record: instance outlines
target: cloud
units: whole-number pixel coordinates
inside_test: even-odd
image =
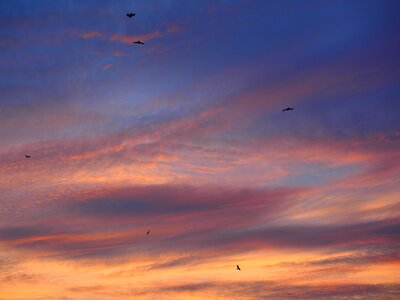
[[[19,257],[14,255],[0,254],[0,281],[9,284],[14,284],[22,281],[27,283],[32,282],[36,282],[43,278],[43,277],[37,274],[31,273],[26,267],[23,262],[16,257]]]
[[[336,300],[373,298],[379,300],[394,300],[399,294],[399,290],[400,286],[396,284],[359,284],[355,283],[345,284],[334,284],[328,285],[320,284],[316,285],[310,284],[288,284],[272,281],[208,281],[188,284],[174,285],[162,287],[152,291],[140,290],[142,291],[132,291],[129,295],[166,294],[186,294],[211,297],[221,297],[221,299],[232,299],[237,298],[239,294],[241,299],[280,299],[284,300],[297,299],[327,299]]]
[[[110,41],[114,42],[118,42],[126,44],[131,44],[135,41],[139,40],[143,42],[146,42],[160,37],[164,35],[164,34],[159,31],[154,31],[146,34],[136,35],[129,35],[115,34],[110,36]]]
[[[30,226],[6,227],[0,228],[0,237],[5,245],[15,248],[43,252],[44,255],[60,255],[68,257],[112,256],[126,252],[141,239],[146,229],[152,227],[152,236],[158,234],[158,238],[147,245],[137,248],[138,253],[145,251],[152,251],[150,247],[157,245],[155,249],[172,252],[178,249],[195,248],[205,248],[219,236],[224,240],[224,230],[246,226],[252,226],[260,217],[264,220],[276,218],[290,204],[290,200],[300,191],[295,189],[259,190],[234,189],[223,187],[210,187],[206,188],[187,186],[158,185],[145,187],[141,186],[106,190],[93,197],[72,199],[68,197],[52,204],[50,208],[42,213],[55,216],[44,223]]]
[[[89,294],[97,293],[101,292],[107,289],[107,287],[98,285],[94,286],[78,286],[69,288],[68,291],[72,293],[91,293]]]
[[[36,237],[41,235],[45,235],[51,232],[51,228],[44,226],[39,225],[35,225],[33,226],[22,226],[10,227],[0,228],[0,240],[7,241],[13,241],[31,237]]]
[[[54,215],[53,219],[45,223],[14,227],[4,227],[0,229],[0,236],[5,246],[26,251],[35,251],[47,256],[56,256],[81,258],[114,257],[129,253],[139,253],[158,251],[169,253],[206,250],[212,249],[215,256],[230,253],[238,253],[246,249],[326,249],[338,253],[345,251],[369,251],[377,247],[383,251],[399,247],[400,224],[394,219],[338,225],[277,225],[273,223],[291,207],[291,201],[304,191],[300,189],[254,190],[239,190],[223,187],[202,187],[163,185],[144,187],[140,186],[106,190],[93,197],[72,199],[68,197],[53,204],[51,210],[43,213]],[[201,261],[202,257],[194,259],[187,257],[165,262],[152,268],[167,268]],[[143,237],[148,228],[152,228],[152,236],[157,236],[143,246],[137,244]],[[384,257],[374,257],[378,260],[384,261]],[[398,260],[397,256],[389,256],[393,260]],[[261,226],[260,220],[266,225]]]
[[[129,55],[125,52],[121,51],[113,51],[113,56],[118,57],[123,57]]]
[[[240,245],[246,243],[254,243],[261,247],[262,245],[273,247],[285,247],[298,249],[317,248],[329,248],[341,251],[345,249],[367,249],[380,245],[389,249],[399,246],[400,224],[396,219],[391,220],[384,220],[361,223],[352,223],[344,225],[304,225],[268,226],[268,228],[253,230],[244,230],[241,232],[232,232],[224,235],[224,242]]]
[[[200,299],[398,299],[399,286],[382,283],[398,281],[399,247],[399,183],[400,176],[398,98],[398,46],[395,42],[397,22],[393,3],[354,3],[321,5],[313,3],[290,6],[255,0],[252,4],[241,1],[198,1],[140,1],[135,4],[136,20],[126,18],[126,6],[123,2],[48,1],[44,4],[15,5],[12,0],[0,3],[0,68],[5,71],[0,85],[0,179],[0,282],[5,281],[6,298],[72,298],[115,298]],[[139,39],[147,43],[143,49],[130,48],[128,44]],[[287,105],[295,107],[294,113],[284,114],[280,110]],[[243,272],[233,270],[236,263],[243,265]],[[238,36],[245,38],[246,43],[238,43]],[[23,154],[32,154],[32,159],[26,160]]]
[[[161,269],[165,269],[181,267],[197,265],[202,263],[206,261],[207,259],[206,257],[196,256],[184,256],[186,257],[181,257],[174,259],[170,259],[164,262],[155,263],[149,267],[150,270],[155,269],[153,270]]]
[[[396,266],[400,261],[400,252],[396,251],[387,245],[372,244],[371,246],[359,247],[355,250],[345,249],[338,247],[330,249],[333,251],[322,252],[328,257],[320,259],[316,258],[282,262],[275,264],[269,264],[265,266],[265,269],[278,271],[281,270],[289,270],[294,278],[301,278],[306,281],[313,281],[317,278],[320,282],[340,280],[341,279],[348,279],[360,276],[360,274],[367,274],[375,269],[385,268],[389,273],[391,269],[395,270]]]
[[[281,206],[285,201],[279,201],[294,191],[287,191],[282,190],[270,191],[233,190],[225,188],[210,188],[207,190],[189,186],[161,186],[154,186],[130,188],[110,191],[101,198],[90,199],[72,204],[74,210],[81,212],[87,215],[114,216],[156,215],[158,216],[172,214],[183,214],[215,212],[238,208],[247,209],[247,207],[251,210],[255,208],[254,206],[268,206],[270,213],[277,207]]]
[[[179,25],[181,24],[173,23],[169,23],[168,22],[166,31],[169,33],[182,33],[184,30],[183,26]]]
[[[342,256],[331,258],[313,261],[309,263],[312,266],[322,266],[343,265],[347,264],[352,265],[367,265],[376,263],[387,262],[400,262],[400,252],[393,252],[389,249],[389,253],[364,253]]]
[[[91,39],[95,38],[98,39],[102,39],[104,38],[104,34],[100,32],[96,31],[90,31],[92,32],[87,32],[83,33],[80,35],[81,39]]]
[[[9,255],[5,255],[3,253],[0,257],[0,274],[5,274],[10,272],[13,270],[17,269],[18,265],[19,265],[19,261],[13,257]]]
[[[19,45],[18,41],[15,37],[9,36],[1,36],[0,39],[0,47],[5,48],[14,49],[18,47]]]

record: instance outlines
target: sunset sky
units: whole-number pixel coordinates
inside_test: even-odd
[[[134,1],[62,0],[0,0],[0,300],[88,300],[151,299],[172,300],[215,299],[272,300],[323,299],[332,300],[355,299],[394,300],[400,296],[400,1],[226,0],[140,0]],[[131,19],[126,16],[129,11],[137,14]],[[288,106],[295,110],[282,112]],[[145,45],[132,44],[138,40]]]

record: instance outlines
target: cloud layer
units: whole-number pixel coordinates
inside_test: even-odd
[[[275,1],[141,1],[130,7],[118,1],[74,2],[45,1],[29,3],[19,0],[0,2],[0,142],[0,282],[1,299],[253,299],[399,299],[400,184],[399,57],[397,1],[338,1],[322,5],[317,1],[302,3]],[[138,13],[132,20],[125,16],[129,10]],[[145,41],[143,48],[132,45],[135,40]],[[286,106],[295,107],[294,111],[281,112]]]

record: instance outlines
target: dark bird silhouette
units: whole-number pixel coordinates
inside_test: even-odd
[[[139,40],[132,43],[137,44],[144,45],[144,43]]]
[[[31,158],[31,155],[25,155],[26,158]]]
[[[146,235],[149,235],[150,231],[149,229]]]
[[[238,266],[240,265],[237,265],[237,269],[235,269],[241,271],[240,267]]]
[[[283,112],[288,111],[294,110],[294,108],[288,107],[282,110]]]
[[[137,14],[135,13],[127,13],[127,15],[126,13],[127,17],[131,18]]]

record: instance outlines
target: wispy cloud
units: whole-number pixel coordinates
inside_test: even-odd
[[[164,35],[159,31],[156,31],[145,34],[135,35],[127,35],[115,34],[110,36],[110,41],[114,42],[118,42],[126,44],[131,44],[135,41],[139,40],[145,42],[158,38]]]
[[[92,38],[100,39],[104,38],[104,37],[103,33],[97,31],[94,31],[90,32],[86,32],[81,34],[80,37],[83,39],[94,39]]]
[[[2,297],[9,299],[217,299],[399,299],[400,125],[398,115],[398,19],[393,1],[337,1],[322,5],[314,1],[288,5],[279,1],[219,1],[140,1],[130,8],[124,2],[56,1],[20,3],[16,1],[1,1],[0,8],[0,113],[0,277]],[[137,39],[146,43],[140,49],[131,44]],[[131,10],[138,14],[129,20],[125,14]],[[293,112],[281,112],[285,106],[295,107]]]

